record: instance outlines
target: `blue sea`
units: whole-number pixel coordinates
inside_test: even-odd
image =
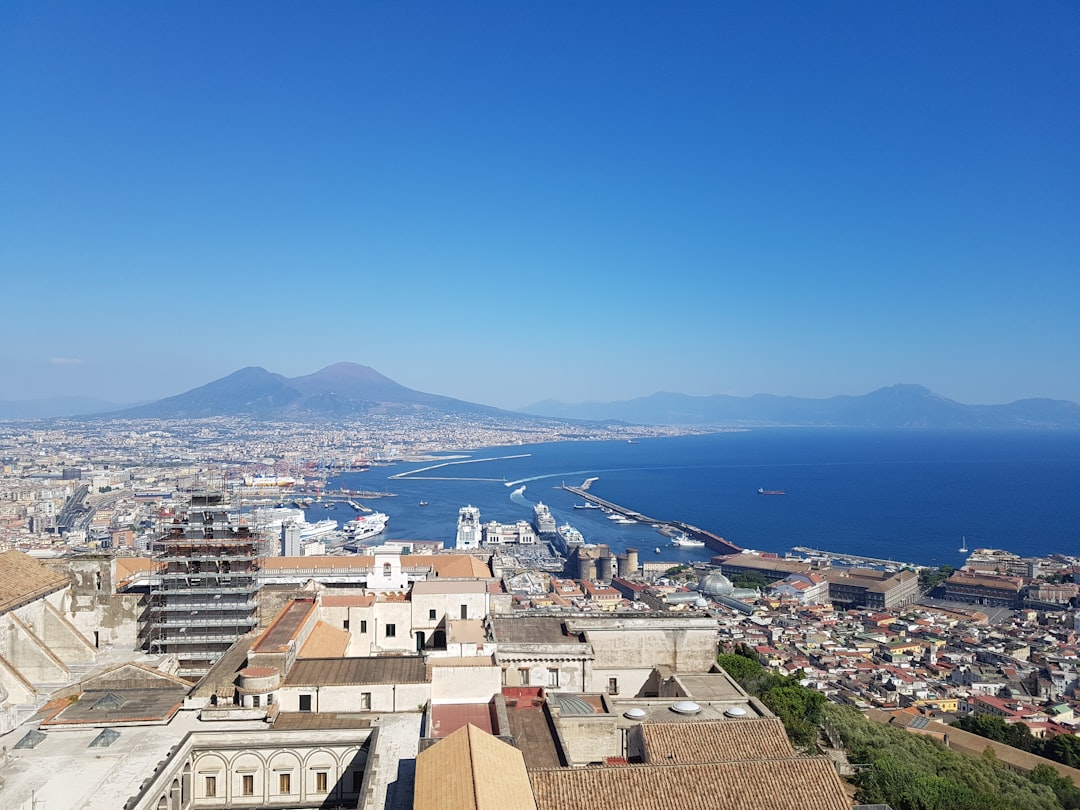
[[[660,520],[682,520],[720,535],[741,547],[783,553],[796,546],[930,565],[959,565],[966,556],[958,550],[966,537],[967,547],[1003,548],[1022,555],[1080,554],[1080,433],[1052,431],[955,431],[816,429],[761,429],[748,431],[624,441],[572,442],[488,448],[447,455],[446,462],[401,463],[338,476],[330,486],[396,493],[365,504],[391,516],[384,539],[428,539],[454,543],[458,510],[467,503],[480,508],[482,521],[531,520],[533,503],[546,502],[559,523],[570,522],[591,542],[609,544],[615,551],[637,547],[642,560],[707,561],[714,553],[706,549],[676,549],[651,527],[616,525],[598,510],[573,509],[581,500],[560,489],[561,483],[576,485],[595,477],[591,493]],[[314,508],[307,519],[348,519],[353,511],[343,504],[334,511]],[[783,496],[759,496],[758,489],[785,491]]]

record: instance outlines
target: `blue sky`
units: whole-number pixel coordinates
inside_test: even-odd
[[[510,408],[552,397],[569,402],[637,397],[654,392],[811,395],[858,394],[897,382],[920,383],[963,403],[994,403],[1039,395],[1080,401],[1080,6],[1074,2],[842,3],[59,3],[30,0],[0,4],[0,263],[5,341],[0,349],[0,400],[76,393],[121,402],[167,397],[254,364],[293,377],[341,360],[363,363],[412,388]]]

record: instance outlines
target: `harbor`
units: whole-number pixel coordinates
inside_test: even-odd
[[[596,479],[592,478],[579,487],[562,484],[561,489],[581,498],[584,504],[590,504],[605,511],[611,515],[618,516],[627,521],[651,526],[664,535],[677,537],[685,536],[694,541],[700,541],[709,549],[720,554],[735,554],[741,552],[742,548],[715,534],[681,521],[665,521],[650,517],[592,494],[588,489]]]
[[[858,555],[831,552],[802,546],[792,547],[793,552],[813,560],[822,560],[834,565],[853,567],[865,567],[876,568],[888,571],[896,571],[906,568],[914,570],[920,570],[927,567],[919,564],[888,559],[884,559]]]

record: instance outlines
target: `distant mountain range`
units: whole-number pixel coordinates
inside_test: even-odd
[[[835,426],[893,428],[1014,428],[1019,427],[1080,428],[1080,404],[1060,400],[1028,399],[1005,405],[967,405],[946,399],[919,385],[894,385],[864,395],[811,399],[761,394],[749,397],[703,396],[663,393],[626,401],[572,405],[548,400],[515,412],[406,388],[367,366],[342,361],[305,376],[287,378],[258,367],[249,367],[184,393],[157,401],[121,409],[96,400],[69,398],[24,402],[0,402],[0,419],[24,419],[81,416],[87,418],[170,419],[242,416],[258,419],[315,419],[356,418],[371,414],[458,415],[520,421],[525,416],[583,422],[618,422],[646,425],[677,425],[693,427],[754,426]]]
[[[742,397],[724,395],[694,396],[672,393],[660,393],[627,401],[595,402],[573,405],[547,400],[520,410],[526,414],[576,420],[617,420],[635,424],[705,426],[835,426],[891,428],[1015,428],[1019,427],[1080,428],[1080,405],[1069,401],[1045,399],[1024,399],[1005,405],[967,405],[945,398],[919,385],[899,384],[858,396],[838,396],[822,399],[786,397],[764,394]]]
[[[482,415],[521,419],[519,414],[443,396],[419,392],[401,385],[366,366],[342,361],[305,376],[288,378],[259,367],[248,367],[205,385],[169,398],[103,415],[111,417],[138,419],[145,418],[172,419],[223,416],[244,416],[266,419],[355,417],[375,413],[434,412],[475,416]]]

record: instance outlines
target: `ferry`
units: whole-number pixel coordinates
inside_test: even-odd
[[[389,518],[385,513],[374,512],[366,515],[360,515],[345,524],[342,530],[351,541],[361,541],[377,535],[384,531]]]

